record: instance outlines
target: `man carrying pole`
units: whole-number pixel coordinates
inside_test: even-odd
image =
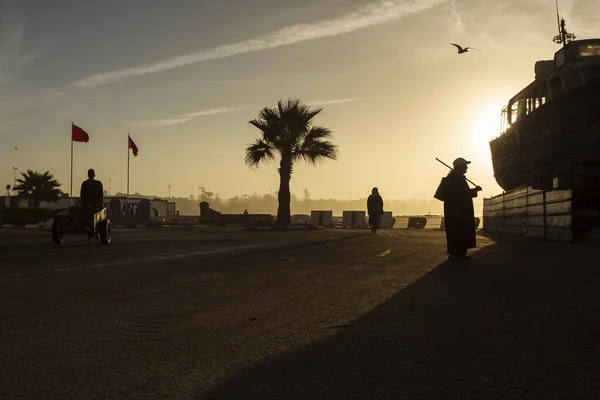
[[[456,260],[471,259],[467,254],[467,250],[476,247],[476,233],[473,200],[482,189],[479,185],[474,188],[469,188],[467,181],[473,183],[465,178],[465,174],[471,162],[462,158],[458,158],[453,162],[454,170],[439,160],[443,164],[450,168],[450,171],[443,181],[435,196],[441,195],[441,199],[444,203],[444,217],[447,242],[447,251],[449,255],[449,260]]]

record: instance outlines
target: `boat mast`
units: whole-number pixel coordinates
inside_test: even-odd
[[[561,32],[560,19],[558,5],[558,0],[555,0],[556,4],[556,12],[557,20],[558,32],[559,36],[558,39],[561,40],[562,38],[563,45],[564,47],[564,40],[562,37]],[[556,36],[554,39],[555,43],[556,41]]]
[[[558,35],[553,38],[553,41],[558,44],[562,44],[564,48],[567,44],[567,40],[571,41],[571,40],[575,39],[575,35],[567,32],[565,26],[565,20],[559,16],[558,0],[555,0],[556,6],[557,19],[558,29]]]

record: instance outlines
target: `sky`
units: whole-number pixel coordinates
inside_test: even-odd
[[[275,105],[279,99],[296,98],[323,111],[313,121],[332,130],[340,159],[317,165],[296,165],[290,187],[299,197],[307,187],[314,198],[354,198],[367,196],[375,185],[386,199],[431,198],[447,168],[436,161],[436,157],[449,164],[459,156],[472,161],[467,177],[483,188],[480,198],[502,193],[493,176],[488,140],[500,134],[500,111],[510,98],[534,79],[534,62],[551,58],[560,47],[551,40],[558,33],[554,0],[175,0],[138,0],[97,2],[74,0],[0,0],[0,184],[13,184],[13,168],[52,172],[69,192],[71,164],[70,128],[72,122],[89,132],[89,143],[74,143],[74,190],[77,194],[88,168],[93,168],[107,190],[125,192],[127,179],[127,134],[135,141],[140,153],[130,159],[130,192],[161,196],[180,196],[196,195],[201,186],[226,198],[245,193],[277,191],[279,182],[276,162],[253,169],[244,164],[244,148],[261,135],[248,121],[257,117],[262,107]],[[561,16],[578,39],[600,37],[600,5],[598,0],[559,0]],[[451,42],[480,49],[459,56]]]

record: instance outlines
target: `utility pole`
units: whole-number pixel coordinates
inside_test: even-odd
[[[111,180],[109,177],[109,183],[108,194],[110,197],[111,193]]]
[[[168,197],[170,200],[171,196],[171,184],[169,184],[168,187]]]
[[[15,190],[14,188],[16,184],[16,172],[18,169],[18,167],[14,167],[14,166],[12,167],[13,171],[13,197],[15,194]]]

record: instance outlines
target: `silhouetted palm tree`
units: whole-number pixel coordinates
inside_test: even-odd
[[[30,170],[25,173],[21,173],[22,178],[17,179],[17,185],[15,185],[14,190],[18,191],[20,196],[28,198],[30,206],[39,207],[41,201],[57,202],[64,193],[59,188],[61,185],[53,176],[49,171],[42,173]]]
[[[286,102],[279,101],[276,107],[270,108],[266,107],[261,110],[259,118],[248,122],[262,131],[262,137],[246,148],[245,163],[251,167],[258,167],[260,163],[275,160],[278,154],[281,162],[278,170],[280,177],[280,186],[278,194],[277,226],[286,227],[291,221],[290,200],[290,181],[295,162],[302,160],[314,165],[326,159],[337,159],[337,146],[328,140],[332,137],[329,129],[312,124],[312,119],[321,112],[322,108],[312,109],[295,99],[290,99]]]

